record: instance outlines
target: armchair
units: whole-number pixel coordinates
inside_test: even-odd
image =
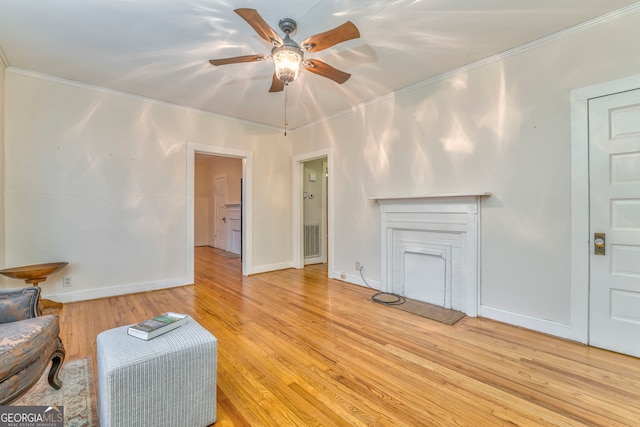
[[[38,307],[38,303],[41,291],[39,287],[29,287],[17,289],[0,289],[0,405],[6,405],[24,394],[38,381],[51,361],[52,365],[48,375],[49,385],[58,390],[63,384],[57,377],[66,354],[60,336],[59,319],[57,315],[47,315],[41,316]]]

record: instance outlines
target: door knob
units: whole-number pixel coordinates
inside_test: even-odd
[[[606,237],[605,233],[594,233],[594,255],[605,255],[605,251]]]

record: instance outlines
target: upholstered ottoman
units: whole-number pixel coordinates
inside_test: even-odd
[[[104,331],[97,336],[98,389],[99,418],[101,427],[161,427],[203,427],[215,423],[216,416],[217,339],[190,317],[187,324],[147,341],[127,335],[127,326]]]

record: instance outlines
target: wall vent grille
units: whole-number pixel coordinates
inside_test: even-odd
[[[304,226],[304,254],[305,258],[320,257],[320,224],[308,224]]]

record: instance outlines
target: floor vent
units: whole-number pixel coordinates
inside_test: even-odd
[[[304,254],[305,258],[318,257],[320,256],[320,224],[310,224],[304,226]]]

